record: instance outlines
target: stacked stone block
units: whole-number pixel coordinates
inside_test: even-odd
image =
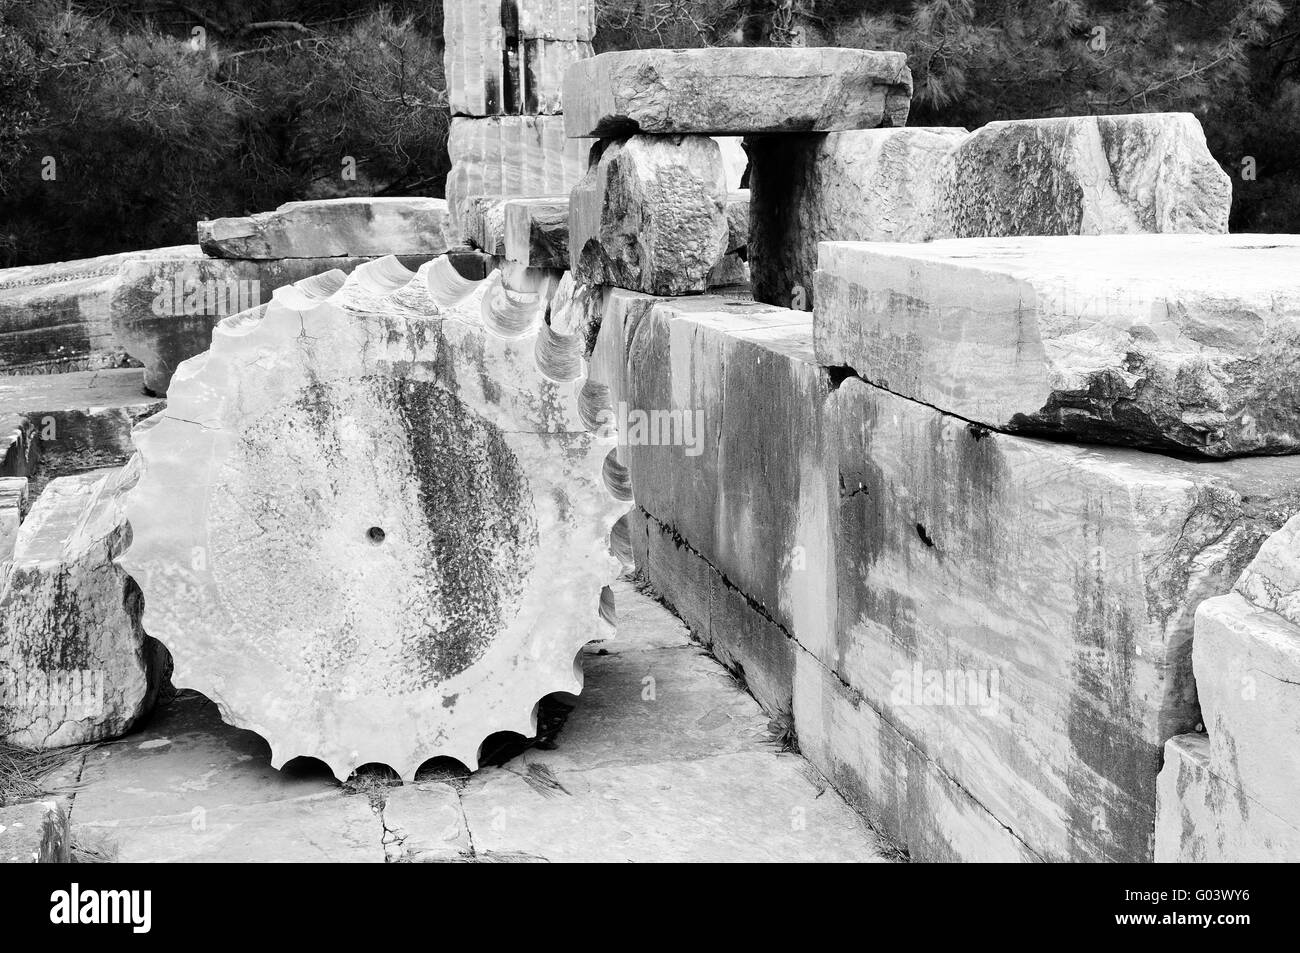
[[[546,195],[567,193],[586,168],[586,143],[565,139],[560,105],[564,70],[591,55],[595,28],[595,3],[587,0],[450,0],[444,6],[445,63],[452,122],[449,147],[452,169],[447,179],[446,194],[453,222],[462,227],[461,205],[474,196]]]

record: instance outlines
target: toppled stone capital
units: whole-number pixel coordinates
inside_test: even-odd
[[[609,285],[659,295],[678,295],[705,291],[709,274],[728,249],[727,189],[718,143],[706,136],[636,136],[606,143],[584,179],[570,194],[569,247],[572,271],[578,282]]]
[[[910,106],[912,81],[905,54],[833,48],[713,48],[680,50],[639,50],[605,53],[570,66],[564,81],[565,129],[570,137],[616,137],[637,134],[693,134],[740,135],[758,133],[821,132],[905,125]]]
[[[817,279],[816,340],[818,359],[827,366],[846,366],[880,387],[990,427],[1214,457],[1300,451],[1300,414],[1295,397],[1300,348],[1300,239],[1294,236],[1148,235],[1138,236],[950,240],[918,245],[824,242]]]

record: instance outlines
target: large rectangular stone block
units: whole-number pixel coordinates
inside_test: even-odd
[[[1157,774],[1163,744],[1200,720],[1191,668],[1193,613],[1202,599],[1226,593],[1266,537],[1300,508],[1300,459],[1275,457],[1200,463],[1130,450],[1072,445],[999,434],[850,377],[828,401],[838,469],[837,618],[826,642],[804,646],[1042,858],[1050,860],[1150,860]]]
[[[828,242],[821,246],[815,325],[817,355],[822,364],[851,367],[864,378],[896,393],[991,427],[1216,457],[1300,451],[1300,410],[1295,387],[1300,350],[1300,239],[1294,236],[1142,235],[1136,236],[967,239],[915,244]]]
[[[1201,127],[1190,113],[1000,121],[977,130],[913,128],[839,132],[822,137],[751,136],[747,140],[754,207],[750,239],[756,299],[783,305],[811,307],[818,241],[928,241],[941,238],[1142,233],[1226,233],[1232,184],[1208,150]]]
[[[711,271],[728,249],[728,194],[719,145],[706,136],[638,136],[601,143],[585,178],[571,191],[568,230],[571,269],[577,281],[665,295],[678,295],[705,291]]]
[[[831,381],[812,356],[809,324],[804,313],[710,296],[655,302],[624,332],[626,373],[616,416],[636,502],[703,557],[782,629],[798,638],[818,638],[830,626],[833,578],[827,550],[834,483],[821,416]]]
[[[754,133],[820,132],[905,125],[910,105],[912,81],[905,54],[834,48],[712,48],[680,50],[636,50],[604,53],[571,66],[564,79],[565,127],[571,137],[622,137],[640,133],[662,135],[688,134],[739,135]]]
[[[455,225],[460,226],[460,204],[466,197],[479,195],[524,196],[567,194],[586,172],[591,141],[565,138],[561,118],[550,116],[507,116],[481,119],[453,118],[448,147],[453,167],[447,179],[446,198]]]
[[[406,256],[437,256],[454,244],[448,237],[448,210],[446,200],[422,197],[351,197],[337,199],[289,202],[270,212],[257,213],[251,216],[200,221],[197,226],[198,241],[204,252],[218,258],[257,259]]]

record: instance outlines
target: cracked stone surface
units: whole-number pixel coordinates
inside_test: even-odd
[[[606,646],[588,646],[587,685],[581,697],[558,696],[572,707],[557,734],[508,761],[465,778],[420,778],[414,784],[384,789],[382,808],[336,784],[322,763],[300,758],[279,772],[269,767],[270,748],[256,734],[221,723],[215,704],[185,692],[129,737],[89,752],[70,814],[78,842],[98,843],[122,861],[489,861],[880,861],[888,856],[866,824],[799,755],[782,752],[765,738],[762,710],[688,636],[680,620],[624,579],[614,587],[619,607],[619,638]]]

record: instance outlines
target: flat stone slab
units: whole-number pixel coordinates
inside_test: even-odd
[[[683,50],[637,50],[605,53],[570,66],[564,81],[564,122],[569,137],[622,137],[639,133],[662,135],[686,134],[739,135],[755,133],[805,133],[905,125],[910,106],[912,79],[903,53],[827,48],[712,48]]]
[[[236,218],[223,218],[198,222],[198,241],[204,252],[215,257],[245,259],[316,258],[360,256],[379,257],[386,255],[440,255],[452,245],[447,233],[448,207],[444,199],[417,197],[354,197],[334,199],[289,202],[272,211]]]
[[[384,863],[385,857],[382,842],[383,824],[364,796],[335,793],[261,803],[228,805],[175,816],[153,816],[112,823],[76,823],[74,831],[77,838],[89,836],[101,844],[107,842],[114,860],[125,863]]]
[[[1208,235],[1132,236],[947,240],[916,245],[827,242],[821,248],[815,323],[816,355],[821,364],[852,368],[866,380],[912,399],[990,427],[1213,457],[1300,451],[1300,409],[1278,394],[1291,394],[1300,358],[1300,239],[1294,236]]]
[[[152,817],[195,816],[217,808],[247,806],[276,801],[296,800],[337,791],[339,787],[324,764],[304,758],[277,770],[271,767],[269,745],[255,733],[223,723],[216,704],[195,693],[182,691],[170,704],[155,711],[134,733],[112,744],[100,746],[88,753],[73,811],[77,823],[111,824]]]
[[[473,858],[473,849],[457,790],[453,785],[442,782],[419,782],[394,788],[388,792],[382,811],[385,851],[389,860],[400,862],[445,862]]]
[[[471,778],[461,797],[479,857],[571,862],[879,862],[885,859],[876,838],[857,815],[797,756],[751,751],[692,761],[675,761],[555,771],[539,778],[526,761],[482,771]]]

